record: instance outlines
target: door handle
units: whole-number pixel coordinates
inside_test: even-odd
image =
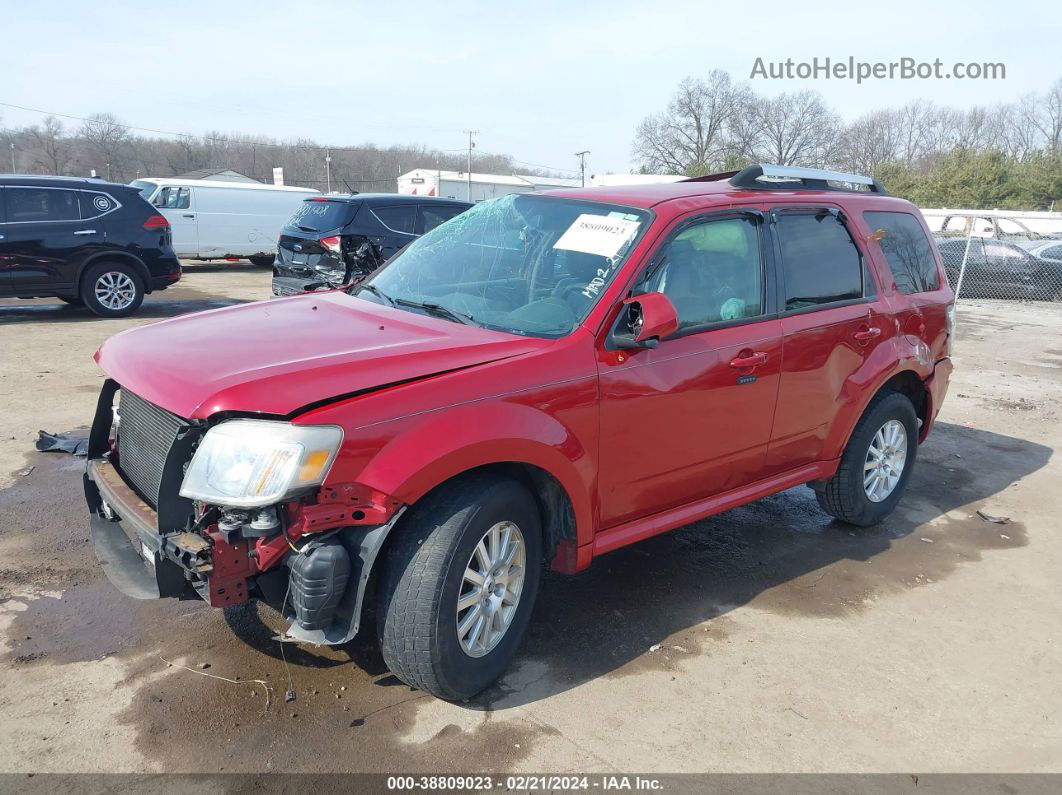
[[[194,219],[196,215],[192,214],[182,214],[182,218]]]
[[[87,229],[83,230],[79,230],[72,233],[77,236],[93,235],[97,233],[95,229]]]
[[[765,364],[769,358],[766,352],[756,352],[745,356],[739,356],[732,359],[729,363],[731,367],[738,368],[751,368]]]
[[[862,342],[866,342],[876,338],[881,335],[881,329],[876,327],[871,327],[854,332],[852,336],[856,341]]]

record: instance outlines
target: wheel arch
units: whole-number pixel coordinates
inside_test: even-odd
[[[868,388],[862,391],[858,401],[849,401],[843,410],[839,411],[826,446],[826,458],[840,458],[857,424],[875,398],[884,391],[895,391],[905,395],[911,400],[917,416],[921,423],[919,441],[923,440],[929,426],[928,418],[932,417],[931,395],[924,381],[931,372],[923,373],[921,368],[916,369],[907,362],[901,361],[888,371],[880,374],[868,384]]]
[[[125,251],[102,251],[93,254],[82,263],[78,270],[75,287],[79,294],[85,273],[93,266],[105,262],[114,262],[132,265],[142,279],[145,294],[152,292],[151,275],[146,265],[137,256]]]
[[[590,452],[585,449],[578,436],[555,417],[530,406],[503,402],[486,405],[474,404],[419,418],[415,426],[395,435],[350,479],[388,495],[406,505],[413,505],[434,490],[472,472],[491,472],[511,478],[525,485],[538,506],[546,536],[543,543],[555,561],[574,561],[574,548],[592,542],[594,515],[593,499],[596,474]],[[555,562],[555,568],[567,571],[572,567],[563,562]]]

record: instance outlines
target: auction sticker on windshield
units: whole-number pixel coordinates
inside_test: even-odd
[[[639,227],[640,222],[619,218],[588,214],[581,214],[554,244],[553,248],[597,255],[612,259],[620,250],[636,233]]]

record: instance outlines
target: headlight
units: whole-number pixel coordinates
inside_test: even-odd
[[[227,507],[251,508],[269,505],[306,488],[320,485],[334,460],[343,438],[343,431],[337,426],[305,426],[276,421],[236,419],[224,422],[210,429],[198,447],[186,471],[180,492],[181,496]]]

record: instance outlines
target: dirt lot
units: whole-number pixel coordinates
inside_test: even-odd
[[[467,705],[450,705],[411,691],[389,675],[370,641],[323,653],[289,649],[288,659],[298,701],[282,703],[287,677],[268,611],[246,606],[223,613],[194,602],[137,603],[123,598],[102,579],[89,548],[80,482],[83,459],[32,452],[37,430],[71,431],[88,423],[102,379],[90,355],[104,339],[122,329],[183,313],[267,296],[269,273],[249,267],[191,267],[177,288],[149,298],[140,314],[130,320],[104,321],[55,301],[0,300],[0,671],[0,771],[74,771],[730,771],[1062,771],[1062,711],[1059,576],[1062,571],[1062,466],[1053,452],[1062,445],[1062,307],[968,306],[960,310],[955,379],[935,432],[921,451],[909,493],[888,524],[860,533],[827,520],[803,487],[608,556],[577,578],[548,577],[518,662],[499,685]],[[978,517],[977,510],[1012,520],[998,525]]]

